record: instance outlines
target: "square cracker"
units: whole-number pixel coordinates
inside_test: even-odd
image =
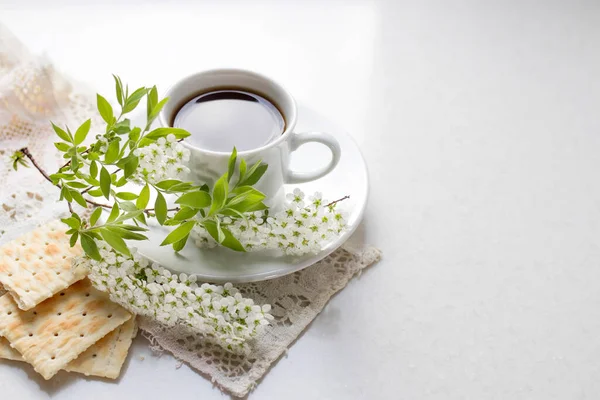
[[[0,335],[6,338],[14,349],[20,353],[25,361],[32,365],[36,371],[46,379],[50,378],[99,340],[131,318],[131,314],[122,307],[110,301],[108,295],[93,288],[88,279],[78,282],[28,311],[20,310],[10,295],[0,296]]]
[[[84,266],[72,266],[73,258],[82,254],[81,246],[70,247],[69,237],[65,232],[65,225],[59,221],[53,221],[34,230],[0,247],[0,282],[11,295],[21,309],[28,310],[86,276],[87,272]]]
[[[134,318],[131,319],[107,335],[89,348],[77,358],[69,363],[64,369],[70,372],[75,372],[83,374],[87,376],[95,376],[113,379],[117,379],[126,358],[133,339],[137,332],[137,326]],[[12,348],[6,338],[0,337],[0,358],[18,361],[24,361],[20,353]]]

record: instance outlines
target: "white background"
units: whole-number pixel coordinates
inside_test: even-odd
[[[278,1],[113,1],[109,2],[0,0],[0,19],[35,52],[45,52],[65,73],[109,94],[113,89],[110,73],[117,73],[131,84],[158,84],[163,89],[184,74],[219,66],[250,68],[264,73],[285,84],[298,99],[339,123],[359,142],[370,170],[370,201],[360,236],[384,250],[384,259],[337,295],[280,362],[270,371],[250,398],[268,399],[596,399],[600,394],[600,245],[600,3],[573,1]],[[177,370],[172,357],[153,358],[144,340],[138,340],[120,381],[112,383],[61,374],[49,383],[42,383],[35,373],[14,363],[0,365],[0,399],[44,398],[115,399],[226,398],[210,382],[185,366]]]

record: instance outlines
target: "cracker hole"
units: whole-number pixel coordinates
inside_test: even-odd
[[[58,312],[57,315],[60,316],[63,314],[60,312]]]
[[[64,255],[63,254],[62,259],[66,259],[67,257],[68,256]]]
[[[57,357],[53,356],[51,358],[52,360],[56,360],[54,359]]]
[[[32,272],[32,276],[33,276],[37,275],[37,272]]]
[[[80,334],[80,338],[81,336],[83,339],[84,335],[85,334]]]
[[[49,242],[45,242],[45,245],[48,246],[49,244]]]
[[[33,315],[37,315],[37,312],[35,311],[33,311]]]
[[[87,314],[87,312],[84,312],[82,315],[85,317]]]
[[[30,292],[30,289],[26,289],[25,292],[28,293]]]
[[[59,335],[59,334],[55,332],[54,335],[56,337],[60,336]]]
[[[43,259],[43,256],[39,256],[38,259],[41,260]]]
[[[97,358],[97,354],[93,354],[94,359],[96,356]]]
[[[60,275],[60,272],[57,271],[56,274],[57,276]]]
[[[14,275],[11,273],[9,273],[8,276],[11,277]]]
[[[15,261],[19,261],[20,259],[19,258],[15,258]]]
[[[12,313],[12,311],[8,311],[8,313],[6,314],[11,315]]]
[[[106,317],[109,318],[113,317],[112,316],[112,314],[110,314]]]
[[[34,335],[31,333],[30,332],[28,336],[31,337]]]
[[[27,244],[23,243],[20,245],[24,246]]]
[[[90,295],[90,293],[86,293],[85,296],[85,297],[89,297]]]
[[[62,292],[61,291],[60,296],[64,296],[65,294],[66,293]]]

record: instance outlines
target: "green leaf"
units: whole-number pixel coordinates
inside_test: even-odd
[[[147,229],[139,226],[126,224],[122,224],[121,226],[120,224],[120,228],[126,229],[132,231],[139,231],[144,232],[149,230]]]
[[[69,134],[62,129],[57,126],[53,123],[52,122],[52,126],[57,136],[63,140],[70,143],[73,143],[73,139],[70,134]]]
[[[87,185],[83,183],[76,181],[71,181],[66,183],[66,185],[70,187],[82,189],[85,188],[87,188]]]
[[[104,229],[106,229],[124,239],[129,240],[147,240],[148,238],[144,235],[134,232],[130,231],[119,226],[109,226]]]
[[[217,227],[217,223],[213,220],[205,220],[201,224],[213,238],[213,239],[219,243],[219,231]]]
[[[151,118],[150,117],[155,106],[157,105],[158,101],[158,92],[156,86],[153,86],[148,93],[147,100],[147,116],[149,120]]]
[[[245,252],[246,251],[242,244],[239,241],[230,231],[230,230],[226,228],[222,228],[222,231],[224,235],[224,239],[221,243],[222,245],[235,251],[241,252]]]
[[[98,171],[98,166],[96,161],[91,161],[89,170],[90,172],[90,176],[95,179],[97,177]]]
[[[142,189],[140,192],[139,196],[136,201],[136,207],[139,209],[145,209],[149,201],[150,195],[150,190],[148,185],[146,184]]]
[[[110,104],[106,99],[99,94],[97,94],[97,107],[100,114],[104,121],[109,125],[113,123],[114,117],[112,106]]]
[[[141,139],[138,147],[143,147],[148,145],[154,142],[160,138],[165,137],[171,134],[175,135],[176,139],[183,139],[189,136],[191,134],[185,130],[180,128],[166,127],[162,127],[154,130],[150,132]]]
[[[237,151],[235,147],[234,147],[228,162],[228,176],[227,181],[230,182],[232,177],[233,177],[234,172],[237,158]]]
[[[177,242],[172,245],[174,251],[177,252],[178,252],[184,248],[189,236],[189,234],[184,237],[184,238]]]
[[[198,210],[191,208],[186,207],[182,207],[174,216],[173,219],[176,220],[180,221],[189,219],[193,217],[197,214]]]
[[[72,202],[73,200],[73,199],[69,190],[67,187],[63,187],[61,190],[61,196],[69,202]]]
[[[175,203],[197,209],[203,208],[209,206],[211,203],[211,195],[201,190],[184,194],[175,201]]]
[[[166,201],[162,193],[158,192],[157,193],[157,197],[155,201],[154,211],[156,216],[156,218],[159,223],[159,224],[163,225],[165,220],[166,220],[167,214],[167,206]]]
[[[68,143],[62,142],[55,142],[54,145],[59,151],[64,152],[68,151],[71,147]]]
[[[95,208],[90,217],[90,225],[93,226],[94,226],[102,213],[102,208],[100,207],[96,207],[98,208]]]
[[[170,192],[184,192],[189,190],[192,189],[193,185],[187,182],[183,182],[172,186],[167,190]]]
[[[171,232],[163,241],[160,246],[162,246],[174,243],[179,241],[189,234],[196,222],[194,221],[187,221],[182,224]]]
[[[89,257],[97,261],[101,261],[101,257],[96,244],[93,238],[87,233],[81,233],[81,244],[84,251]]]
[[[222,243],[225,238],[225,235],[221,226],[221,222],[219,218],[216,218],[217,237],[217,241],[218,243]]]
[[[124,105],[122,113],[124,114],[132,111],[136,108],[140,101],[147,92],[147,90],[145,87],[141,87],[134,91],[125,101],[125,105]]]
[[[163,190],[167,190],[174,185],[182,183],[180,180],[177,180],[174,179],[170,180],[164,180],[156,184],[157,187]]]
[[[77,171],[79,169],[80,163],[78,157],[75,155],[74,154],[71,158],[71,168],[73,171]]]
[[[76,230],[80,228],[81,225],[79,220],[73,217],[68,217],[70,218],[65,218],[60,220],[71,228],[76,229]]]
[[[118,122],[114,127],[114,132],[120,135],[131,132],[130,131],[130,121],[129,119],[125,119],[123,120]]]
[[[212,215],[224,206],[227,199],[228,192],[227,173],[219,178],[215,184],[213,190],[211,207],[208,215]]]
[[[84,179],[89,185],[94,186],[99,186],[99,181],[97,179],[90,177],[84,177]]]
[[[121,210],[122,209],[129,212],[137,211],[138,210],[136,206],[133,202],[129,201],[124,201],[120,203]]]
[[[120,212],[119,204],[118,203],[114,203],[110,214],[107,220],[107,224],[108,223],[115,221],[119,216]]]
[[[105,156],[105,164],[113,164],[116,160],[118,157],[120,146],[119,147],[119,142],[118,140],[114,140],[109,143]]]
[[[87,194],[93,197],[99,197],[103,196],[102,190],[98,188],[99,189],[93,189],[87,192]]]
[[[163,99],[152,109],[152,111],[148,117],[148,120],[150,124],[159,114],[163,108],[166,103],[168,102],[169,98],[167,97]]]
[[[127,180],[125,176],[124,176],[117,180],[116,179],[112,179],[117,181],[113,184],[117,187],[120,187],[124,186],[127,182]],[[113,176],[115,176],[114,174]]]
[[[126,192],[119,192],[121,193],[117,193],[116,196],[117,197],[124,200],[134,200],[138,198],[138,195],[134,194],[136,193]]]
[[[87,154],[88,161],[89,160],[99,160],[99,154],[96,152],[92,151]]]
[[[100,187],[103,194],[106,198],[108,200],[110,195],[111,177],[108,171],[103,167],[102,166],[100,173]]]
[[[134,210],[136,211],[127,212],[123,214],[113,222],[116,223],[120,223],[124,221],[129,219],[136,218],[138,215],[143,214],[143,210]]]
[[[105,241],[114,249],[120,253],[129,256],[130,254],[129,250],[124,240],[118,235],[114,233],[107,229],[101,229],[100,234]]]
[[[116,165],[124,170],[124,178],[129,178],[136,170],[139,163],[139,161],[138,157],[132,154],[118,161]]]
[[[80,205],[85,208],[87,207],[87,204],[85,200],[81,194],[76,190],[70,190],[70,193],[73,199]]]
[[[142,212],[134,217],[135,219],[136,220],[145,225],[147,225],[147,224],[144,213]]]
[[[239,176],[238,185],[240,181],[241,183],[245,177],[247,168],[247,165],[245,159],[242,158],[240,162],[239,171]]]
[[[77,242],[77,241],[79,234],[78,232],[74,232],[71,237],[70,240],[70,247],[74,247]]]
[[[200,188],[200,190],[207,192],[211,191],[210,190],[209,186],[207,184],[203,184]]]
[[[117,100],[119,104],[119,105],[123,106],[124,99],[123,96],[123,88],[121,80],[119,77],[113,74],[114,80],[115,80],[116,94]]]
[[[258,161],[248,172],[248,176],[243,181],[239,183],[242,185],[252,185],[256,184],[268,169],[268,164],[261,164],[260,165]]]
[[[135,127],[130,131],[128,136],[131,141],[135,143],[139,140],[141,132],[141,128],[137,127]]]
[[[81,144],[84,141],[88,134],[91,126],[91,119],[89,119],[83,123],[77,130],[74,137],[74,144],[77,145]]]

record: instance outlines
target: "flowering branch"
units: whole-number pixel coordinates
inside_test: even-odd
[[[140,88],[129,94],[128,88],[115,76],[116,97],[121,109],[117,115],[105,97],[97,95],[98,112],[106,124],[103,134],[96,134],[96,140],[89,145],[82,145],[91,129],[91,120],[87,120],[73,132],[52,124],[58,140],[54,145],[68,161],[54,174],[47,174],[26,147],[15,153],[13,165],[24,165],[28,159],[46,179],[60,189],[60,200],[66,200],[72,215],[62,221],[68,225],[72,246],[79,241],[87,256],[99,261],[98,241],[102,240],[118,252],[126,256],[131,254],[125,240],[146,240],[146,217],[155,219],[160,224],[174,227],[160,245],[171,245],[176,252],[184,248],[191,234],[195,237],[196,244],[222,245],[236,251],[245,251],[271,247],[275,244],[285,253],[299,254],[308,251],[318,252],[322,242],[342,231],[344,219],[335,211],[336,204],[348,198],[344,197],[327,204],[319,199],[313,204],[303,209],[297,201],[290,204],[285,215],[270,216],[268,206],[264,203],[265,195],[254,187],[269,167],[259,161],[249,166],[244,159],[238,159],[236,148],[232,151],[227,170],[210,189],[207,185],[198,186],[180,179],[188,173],[189,150],[179,143],[191,134],[183,129],[167,127],[149,129],[168,99],[159,100],[156,88]],[[135,109],[146,98],[147,118],[145,128],[133,127],[126,115]],[[96,207],[89,219],[83,219],[70,208],[73,201],[86,208],[90,205]],[[138,183],[142,189],[135,193],[121,190],[126,183]],[[252,228],[254,234],[251,238],[244,229],[251,226],[250,221],[263,221]],[[175,207],[167,208],[166,195],[174,197]],[[102,209],[110,210],[109,215],[99,224]],[[106,204],[91,199],[103,197],[112,203]],[[308,233],[300,224],[310,224],[312,231]],[[148,205],[153,191],[155,199],[153,205]],[[339,218],[336,226],[331,225],[331,219]]]

